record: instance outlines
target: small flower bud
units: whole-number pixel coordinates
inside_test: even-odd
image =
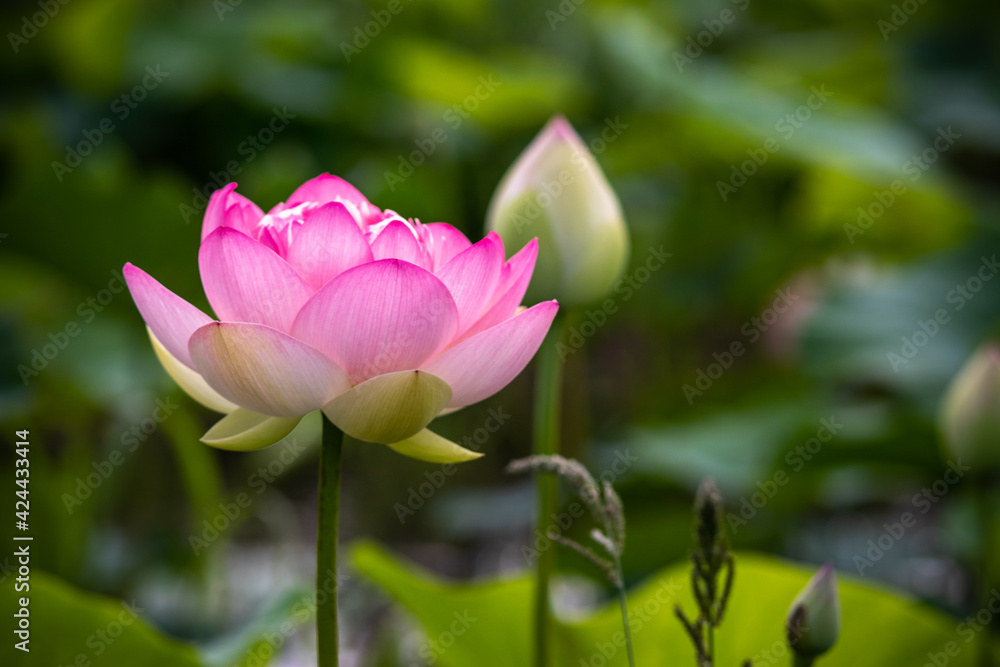
[[[840,605],[835,573],[831,563],[824,564],[793,602],[789,611],[786,623],[786,635],[789,645],[796,654],[803,657],[814,658],[828,651],[835,643],[839,635],[841,618]]]
[[[972,466],[1000,467],[1000,346],[991,342],[983,345],[973,354],[953,380],[945,395],[939,419],[939,426],[948,455],[965,458]]]
[[[724,504],[721,494],[712,479],[705,479],[697,489],[694,506],[695,520],[695,535],[700,550],[708,561],[714,562],[724,548],[725,544],[725,536],[722,529],[724,509]]]
[[[520,156],[506,174],[494,194],[487,215],[487,227],[499,233],[510,251],[516,251],[534,238],[539,238],[539,253],[534,276],[528,293],[530,298],[540,294],[568,305],[591,302],[607,294],[623,273],[629,254],[628,234],[620,202],[590,151],[566,120],[556,115]]]

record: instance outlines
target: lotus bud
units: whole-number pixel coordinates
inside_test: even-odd
[[[945,395],[939,420],[943,441],[949,455],[964,458],[971,466],[983,465],[991,467],[1000,467],[1000,346],[991,342],[980,347],[966,363],[952,382]]]
[[[568,122],[560,115],[550,121],[505,174],[492,198],[487,215],[487,226],[501,235],[509,251],[516,251],[537,237],[539,241],[539,253],[535,273],[529,289],[529,296],[545,295],[567,305],[591,302],[607,294],[624,271],[629,255],[629,239],[620,202],[590,151]]]
[[[818,656],[828,651],[835,643],[839,635],[841,618],[840,605],[835,573],[831,564],[827,563],[817,572],[791,605],[786,622],[786,634],[788,643],[797,657],[796,664],[808,665]]]

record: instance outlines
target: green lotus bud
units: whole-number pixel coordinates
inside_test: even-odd
[[[824,564],[793,602],[789,611],[786,623],[786,634],[787,640],[794,653],[800,658],[795,664],[808,665],[818,656],[828,651],[835,643],[839,635],[841,619],[840,604],[835,573],[831,563]]]
[[[971,466],[1000,467],[1000,346],[991,342],[980,347],[971,357],[953,380],[945,395],[939,419],[939,426],[948,455],[964,458]]]
[[[726,548],[726,540],[723,528],[724,503],[721,494],[713,480],[709,479],[702,482],[696,493],[694,508],[695,518],[694,522],[695,530],[695,535],[702,558],[707,563],[714,565],[724,555]]]
[[[591,302],[607,294],[625,270],[629,251],[628,235],[620,202],[588,148],[564,118],[556,115],[550,121],[505,174],[493,196],[487,215],[487,226],[501,235],[509,252],[515,252],[537,237],[539,241],[537,265],[528,293],[531,299],[556,299],[567,305]]]

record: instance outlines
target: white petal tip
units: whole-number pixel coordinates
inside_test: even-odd
[[[240,408],[218,421],[201,439],[201,442],[216,448],[232,451],[249,451],[263,448],[275,444],[289,434],[300,422],[301,418],[283,418],[264,415]]]
[[[404,440],[386,445],[395,451],[409,457],[428,462],[445,464],[466,462],[481,458],[485,454],[466,449],[451,441],[426,429]]]

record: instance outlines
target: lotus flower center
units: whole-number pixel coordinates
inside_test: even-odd
[[[303,202],[292,207],[284,208],[283,204],[264,215],[258,223],[258,230],[268,228],[277,236],[286,234],[286,242],[290,244],[292,239],[292,231],[295,225],[303,225],[305,212],[319,206],[316,202]]]
[[[366,231],[371,242],[378,237],[384,229],[394,222],[401,222],[408,228],[418,242],[422,241],[421,235],[419,231],[420,227],[419,221],[406,219],[395,212],[388,209],[384,211],[382,219],[368,226]]]

